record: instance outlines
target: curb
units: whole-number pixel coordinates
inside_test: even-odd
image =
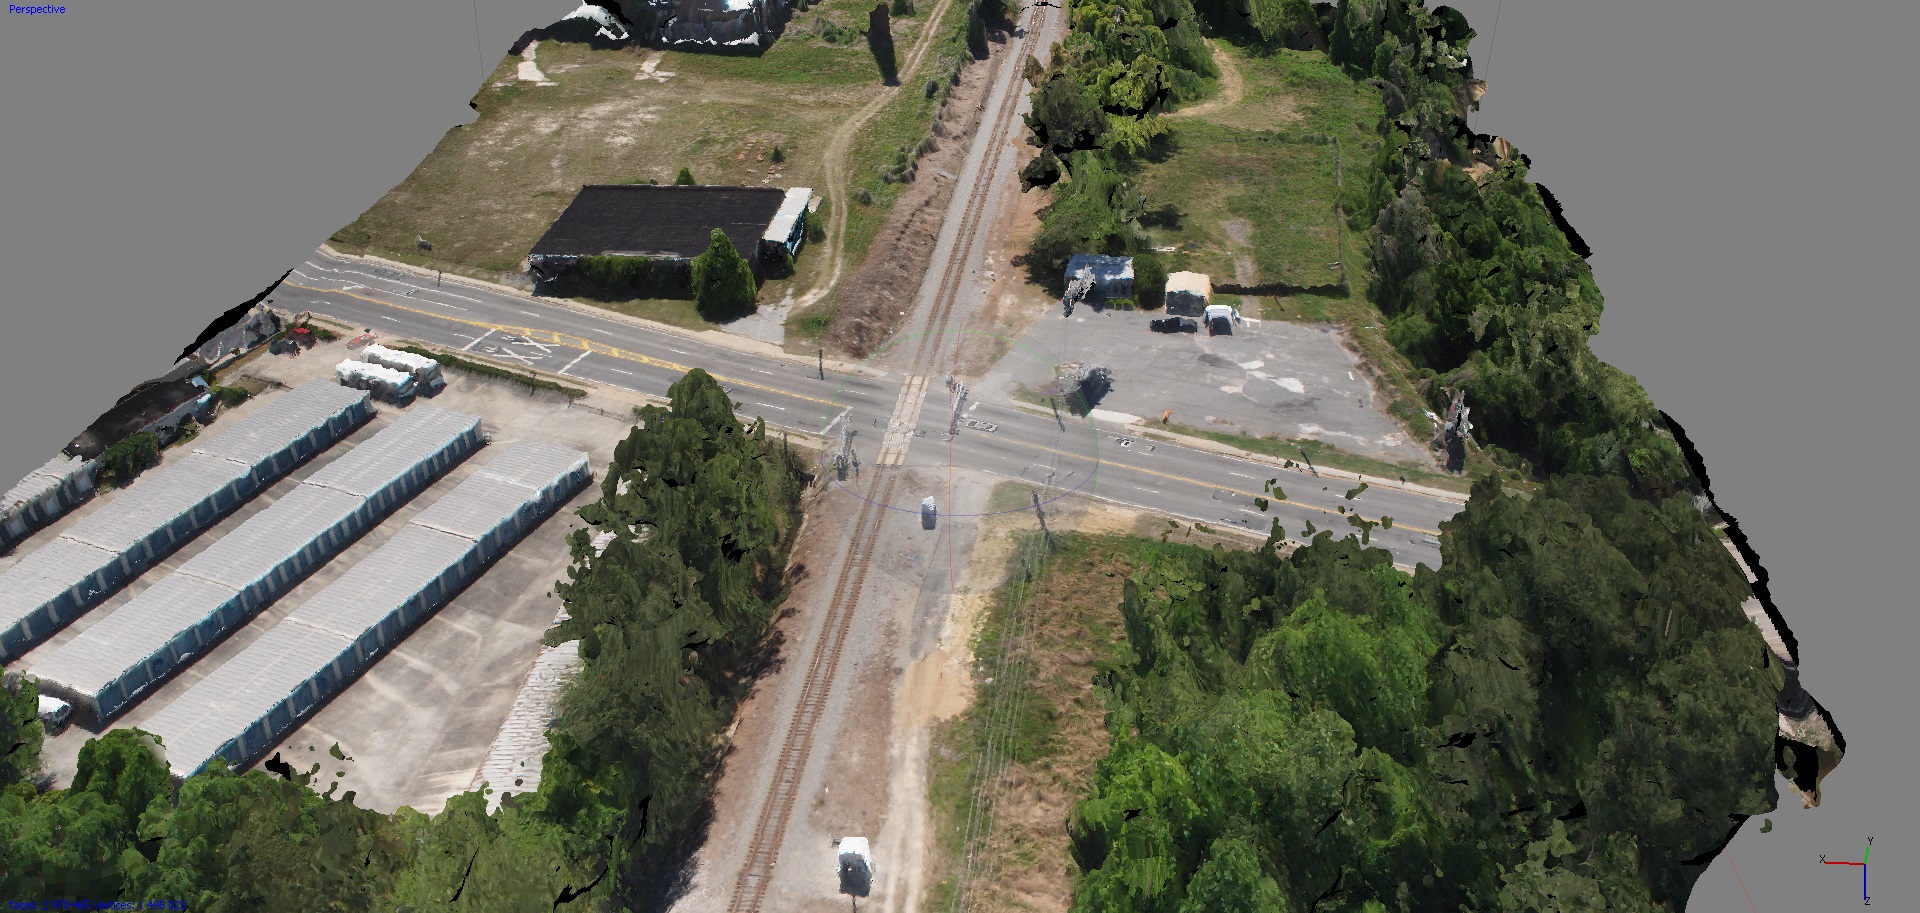
[[[1188,436],[1155,428],[1143,421],[1134,421],[1121,426],[1133,434],[1154,438],[1192,448],[1284,469],[1285,459],[1265,454],[1247,451],[1220,442]],[[1368,477],[1363,474],[1341,469],[1316,467],[1317,476],[1367,483],[1371,487],[1390,488],[1435,499],[1465,505],[1468,495],[1378,476]],[[1009,398],[1005,401],[1019,410],[1039,415],[1052,415],[1028,403]],[[1296,468],[1289,470],[1309,474],[1309,470]]]
[[[473,288],[619,323],[656,333],[688,339],[748,354],[777,359],[802,366],[804,361],[776,345],[716,330],[694,331],[668,324],[583,305],[569,299],[537,297],[509,286],[454,274],[440,274],[441,282]],[[343,253],[323,243],[318,249],[326,256],[344,261],[375,264],[422,278],[432,270],[376,256]],[[827,366],[839,373],[873,377],[887,377],[887,372],[832,359]]]

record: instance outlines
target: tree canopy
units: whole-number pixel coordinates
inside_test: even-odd
[[[751,267],[720,228],[711,231],[709,247],[691,262],[691,285],[696,308],[703,318],[718,323],[753,313],[756,307],[757,283]]]

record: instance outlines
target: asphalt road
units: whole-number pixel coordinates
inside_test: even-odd
[[[654,330],[535,299],[464,286],[435,287],[408,273],[315,253],[272,294],[275,305],[289,311],[309,310],[361,326],[383,337],[404,337],[463,350],[472,357],[528,367],[658,396],[693,366],[706,369],[727,387],[744,415],[764,417],[770,426],[817,434],[844,411],[855,432],[854,446],[863,472],[892,471],[876,466],[883,438],[894,418],[905,376],[870,368],[857,373],[828,370],[822,380],[813,361],[747,353],[674,333]],[[1300,539],[1308,522],[1341,536],[1355,532],[1343,510],[1369,520],[1393,517],[1393,529],[1374,528],[1370,543],[1393,550],[1397,563],[1438,565],[1437,525],[1460,509],[1460,502],[1374,485],[1351,501],[1343,496],[1356,484],[1159,441],[1133,440],[1084,418],[1038,414],[1008,402],[969,402],[958,435],[947,437],[952,411],[944,376],[924,380],[924,408],[901,410],[896,432],[912,438],[901,465],[916,469],[974,469],[1041,485],[1052,472],[1051,490],[1083,494],[1185,519],[1263,533],[1276,517],[1289,537]],[[921,498],[940,492],[909,492],[889,508],[917,513]],[[1268,479],[1276,479],[1287,498],[1270,498],[1265,513],[1256,504]]]

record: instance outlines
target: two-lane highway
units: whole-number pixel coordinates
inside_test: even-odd
[[[877,370],[820,372],[815,361],[748,352],[542,300],[463,285],[433,286],[406,272],[316,253],[274,291],[274,305],[287,310],[310,310],[388,335],[416,339],[498,363],[521,366],[657,396],[694,366],[719,378],[745,414],[764,417],[770,426],[816,434],[844,410],[856,431],[855,448],[864,471],[888,471],[878,463],[889,426],[911,439],[902,456],[905,467],[974,469],[1214,525],[1264,533],[1276,516],[1289,536],[1300,539],[1308,523],[1342,537],[1355,531],[1346,517],[1356,512],[1370,521],[1392,516],[1393,529],[1373,528],[1370,542],[1393,551],[1399,564],[1438,564],[1437,525],[1459,509],[1460,503],[1376,484],[1351,501],[1343,496],[1356,484],[1160,441],[1136,440],[1083,418],[1043,415],[1007,403],[968,402],[958,434],[948,439],[951,411],[944,376],[919,379],[921,399],[909,415],[895,415],[909,377]],[[901,492],[893,510],[917,510],[922,493]],[[1287,497],[1273,498],[1263,484],[1276,479]],[[1268,510],[1260,511],[1256,498],[1267,498]]]

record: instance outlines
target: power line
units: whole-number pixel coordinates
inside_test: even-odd
[[[1488,36],[1486,66],[1482,69],[1480,77],[1484,83],[1490,74],[1491,52],[1495,38],[1497,35],[1497,25],[1500,12],[1504,4],[1504,0],[1499,0],[1496,9],[1496,15]],[[1477,123],[1479,116],[1479,107],[1475,108],[1473,120],[1474,124],[1473,128],[1477,133]]]
[[[473,0],[473,9],[476,32],[476,58],[479,64],[481,81],[483,85],[489,73],[486,65],[477,6],[478,0]]]

